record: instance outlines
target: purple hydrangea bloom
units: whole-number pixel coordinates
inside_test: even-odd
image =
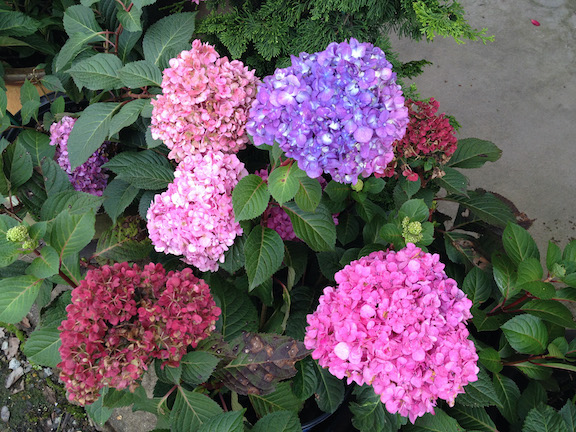
[[[72,170],[69,160],[67,146],[68,139],[76,119],[68,116],[65,116],[58,122],[52,124],[50,128],[50,145],[56,145],[56,150],[55,157],[60,167],[67,172],[69,179],[75,190],[93,194],[91,195],[102,196],[103,190],[106,188],[108,176],[102,168],[103,164],[109,161],[106,153],[107,145],[105,142],[96,152],[95,151],[85,163]]]
[[[395,81],[396,75],[382,50],[368,43],[362,43],[350,38],[350,42],[332,43],[324,51],[312,54],[301,53],[299,57],[292,57],[292,67],[276,70],[274,75],[264,78],[250,112],[246,130],[253,136],[255,145],[278,143],[287,156],[295,159],[311,178],[319,177],[323,172],[330,174],[334,180],[343,183],[356,183],[359,175],[366,177],[374,173],[383,174],[386,167],[393,157],[392,143],[404,136],[408,120],[408,113],[401,88]]]

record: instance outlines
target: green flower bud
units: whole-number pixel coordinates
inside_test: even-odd
[[[352,190],[358,192],[362,191],[363,187],[363,181],[360,179],[359,178],[356,184],[351,186]]]
[[[422,240],[423,237],[422,232],[422,227],[421,223],[416,221],[410,222],[409,217],[405,217],[402,222],[402,229],[403,227],[402,235],[406,243],[413,243],[415,244]]]
[[[21,225],[9,229],[6,233],[6,240],[16,243],[20,243],[25,241],[29,239],[28,230],[27,226]]]
[[[31,251],[37,248],[38,246],[38,241],[35,239],[28,239],[22,243],[22,248],[27,251]]]

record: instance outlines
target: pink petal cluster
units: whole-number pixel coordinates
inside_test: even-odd
[[[249,109],[256,95],[256,85],[259,79],[242,62],[235,60],[231,62],[225,57],[221,58],[212,46],[195,39],[191,50],[181,52],[178,57],[170,60],[170,67],[163,71],[162,94],[152,101],[153,107],[151,132],[154,138],[163,140],[170,149],[169,157],[179,162],[188,155],[199,152],[218,151],[229,153],[237,152],[245,147],[248,139],[245,129]]]
[[[406,133],[403,138],[394,142],[394,150],[395,156],[386,169],[383,176],[391,177],[395,175],[395,169],[397,165],[398,159],[419,158],[432,158],[439,164],[445,164],[456,150],[457,142],[456,131],[444,113],[436,114],[439,108],[439,104],[433,97],[428,101],[420,101],[408,99],[406,102],[408,109],[409,121]],[[411,181],[415,181],[420,177],[405,163],[402,167],[402,174]]]
[[[325,288],[316,311],[307,317],[308,325],[305,338],[306,348],[314,350],[311,356],[338,378],[348,377],[348,382],[372,385],[389,412],[408,416],[412,422],[429,411],[433,413],[438,397],[452,405],[457,395],[464,392],[463,386],[478,379],[477,355],[473,342],[469,340],[465,321],[471,318],[470,309],[472,303],[458,287],[455,281],[447,277],[437,254],[424,253],[410,242],[405,248],[399,251],[378,251],[351,263],[334,275],[338,286]]]
[[[205,154],[194,154],[186,157],[176,168],[174,182],[169,185],[167,191],[157,195],[148,210],[147,215],[149,236],[157,251],[177,255],[183,255],[183,261],[196,267],[202,271],[216,271],[224,258],[224,254],[233,243],[236,236],[242,235],[242,230],[234,215],[232,204],[232,191],[238,181],[248,173],[235,154],[225,154],[218,151]]]
[[[214,330],[216,321],[221,312],[216,305],[205,282],[195,277],[190,269],[166,274],[161,264],[148,264],[142,270],[136,265],[130,266],[127,262],[88,271],[84,280],[72,292],[72,303],[67,306],[67,319],[60,325],[62,345],[59,349],[62,359],[58,366],[70,400],[83,405],[92,403],[97,399],[102,388],[108,386],[120,389],[128,388],[132,390],[137,386],[137,382],[154,358],[163,359],[168,364],[177,365],[189,344],[195,346]]]

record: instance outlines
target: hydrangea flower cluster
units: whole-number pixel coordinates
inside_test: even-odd
[[[108,176],[103,170],[102,165],[108,162],[107,152],[107,145],[103,144],[98,150],[91,155],[87,161],[73,170],[71,168],[68,155],[67,144],[70,133],[77,119],[65,115],[60,121],[52,124],[50,128],[50,145],[56,145],[56,152],[55,156],[59,165],[68,175],[69,179],[75,190],[93,194],[91,195],[102,196],[103,190],[106,188]]]
[[[409,99],[407,103],[409,116],[409,122],[405,136],[394,144],[396,157],[389,165],[385,173],[389,177],[394,175],[398,159],[432,157],[440,164],[445,164],[456,150],[457,144],[456,131],[444,113],[437,115],[439,104],[433,97],[428,101],[416,101]],[[418,179],[418,175],[413,172],[409,166],[405,164],[401,173],[410,180],[414,181]]]
[[[148,210],[147,215],[149,236],[157,251],[177,255],[183,255],[183,261],[196,267],[202,271],[216,271],[224,258],[224,254],[233,243],[236,236],[241,235],[242,230],[234,215],[231,194],[238,181],[248,173],[235,154],[225,154],[218,151],[205,154],[194,154],[186,157],[176,168],[174,182],[169,185],[167,191],[157,195]]]
[[[191,50],[181,52],[178,57],[170,60],[170,67],[163,71],[162,94],[152,101],[153,107],[151,132],[154,139],[161,139],[171,150],[168,156],[179,162],[188,155],[199,152],[220,151],[227,153],[234,153],[244,148],[248,140],[245,128],[249,109],[256,95],[256,85],[258,78],[239,61],[235,60],[231,62],[225,57],[221,58],[212,46],[195,39]]]
[[[410,242],[405,248],[399,251],[378,251],[351,263],[334,275],[338,286],[325,288],[316,311],[307,317],[308,325],[305,338],[306,347],[313,350],[312,357],[319,360],[319,364],[341,379],[347,377],[349,382],[372,385],[389,412],[408,416],[413,423],[416,418],[434,410],[438,398],[445,399],[451,406],[457,396],[469,382],[476,381],[479,370],[477,364],[478,357],[473,342],[469,340],[465,321],[471,317],[470,310],[472,303],[458,287],[455,281],[447,277],[437,254],[425,253]]]
[[[166,364],[177,365],[185,353],[188,344],[195,346],[215,329],[215,322],[221,311],[216,305],[205,282],[195,277],[190,269],[166,274],[161,264],[148,264],[141,270],[136,264],[131,267],[127,262],[88,271],[84,280],[72,292],[72,303],[67,306],[67,319],[60,325],[62,345],[59,350],[63,361],[58,366],[70,400],[83,405],[93,403],[99,396],[100,390],[106,386],[122,389],[126,388],[133,389],[153,358],[164,359]]]
[[[335,181],[355,184],[359,175],[367,177],[373,173],[382,173],[393,157],[392,143],[404,136],[408,119],[408,113],[400,86],[395,83],[396,76],[382,50],[368,43],[362,43],[350,38],[350,42],[332,43],[324,51],[312,54],[301,53],[299,57],[292,57],[292,66],[276,70],[274,75],[266,77],[258,89],[258,93],[249,115],[247,130],[253,137],[255,145],[278,143],[287,156],[295,159],[303,170],[312,178],[316,178],[324,172],[330,174]]]

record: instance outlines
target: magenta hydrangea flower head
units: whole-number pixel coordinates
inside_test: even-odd
[[[93,194],[91,195],[101,196],[107,184],[108,175],[102,167],[108,161],[106,143],[93,153],[85,163],[72,170],[69,160],[67,144],[70,133],[77,119],[65,115],[60,121],[52,124],[50,128],[50,145],[56,145],[56,151],[55,156],[59,165],[68,175],[69,179],[75,190]]]
[[[210,152],[204,155],[198,154],[187,156],[176,168],[174,182],[169,185],[167,191],[157,195],[148,210],[147,215],[149,236],[157,251],[177,255],[183,255],[183,261],[196,267],[202,271],[216,271],[224,258],[224,254],[233,243],[236,236],[241,235],[242,230],[234,215],[232,204],[232,191],[238,181],[248,173],[235,154],[225,154],[221,152]]]
[[[249,109],[255,97],[258,78],[238,60],[230,61],[225,57],[221,58],[212,46],[195,39],[191,50],[181,52],[178,57],[170,60],[170,68],[164,69],[162,85],[162,94],[152,101],[153,106],[151,132],[154,139],[161,139],[171,150],[168,156],[179,162],[187,156],[197,152],[220,151],[227,153],[234,153],[244,148],[248,140],[245,128]]]
[[[195,346],[215,329],[215,322],[221,311],[216,305],[205,282],[193,276],[191,269],[166,274],[161,264],[147,264],[142,270],[136,265],[131,266],[127,263],[117,263],[112,266],[106,266],[88,271],[85,278],[72,292],[72,302],[67,307],[67,319],[60,325],[62,345],[59,349],[62,359],[58,366],[70,400],[82,405],[93,403],[99,396],[101,389],[106,386],[120,389],[137,387],[137,382],[154,358],[162,359],[168,364],[176,366],[186,352],[187,345]]]
[[[350,38],[350,42],[330,43],[325,51],[312,54],[301,53],[299,57],[292,57],[292,66],[276,70],[274,75],[266,77],[258,89],[258,93],[250,111],[246,129],[253,137],[255,145],[278,143],[287,156],[297,160],[300,168],[314,179],[324,172],[330,174],[334,180],[343,183],[356,183],[359,175],[366,177],[374,173],[382,173],[394,156],[392,145],[394,141],[403,137],[408,120],[408,112],[400,86],[395,81],[396,75],[382,50],[368,43],[362,43]]]
[[[308,325],[304,342],[307,348],[313,350],[312,357],[339,379],[347,377],[349,382],[372,385],[389,412],[409,417],[412,421],[428,412],[433,412],[438,398],[444,399],[452,406],[457,395],[464,392],[464,386],[478,379],[477,354],[473,342],[469,340],[465,321],[471,318],[470,310],[472,303],[458,287],[455,281],[447,277],[437,254],[425,253],[410,242],[405,248],[399,251],[378,251],[351,263],[334,275],[338,286],[325,288],[316,311],[307,317]]]

